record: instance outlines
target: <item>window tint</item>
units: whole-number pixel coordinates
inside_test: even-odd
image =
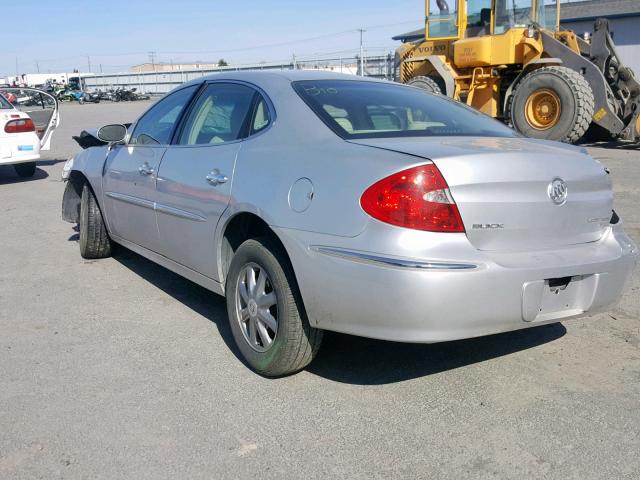
[[[129,143],[141,145],[162,145],[170,143],[172,134],[176,123],[180,117],[180,115],[190,100],[195,91],[199,88],[199,85],[194,85],[189,87],[182,89],[162,99],[145,114],[137,123]]]
[[[237,84],[229,84],[215,83],[209,85],[205,91],[198,99],[187,119],[178,144],[186,145],[217,144],[237,140],[246,136],[246,120],[256,91],[246,86]]]
[[[491,136],[510,137],[516,135],[512,130],[489,117],[440,95],[433,95],[416,88],[389,83],[346,80],[294,81],[294,89],[320,118],[339,135],[345,138],[367,138],[437,136]]]

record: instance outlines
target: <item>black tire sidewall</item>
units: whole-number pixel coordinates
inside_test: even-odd
[[[260,240],[253,239],[245,242],[240,246],[233,257],[227,278],[226,287],[226,296],[228,316],[233,337],[240,352],[249,366],[260,373],[268,373],[272,366],[278,363],[289,337],[290,322],[300,322],[300,312],[292,308],[286,299],[290,292],[296,295],[296,286],[292,285],[278,259]],[[255,263],[267,272],[276,295],[278,330],[272,346],[265,352],[258,352],[249,345],[241,329],[236,311],[236,287],[240,274],[245,266],[250,263]]]
[[[80,211],[79,234],[79,245],[82,256],[84,257],[87,250],[89,214],[89,210],[90,206],[88,202],[92,201],[92,193],[88,186],[85,184],[82,191]]]
[[[515,92],[511,107],[511,120],[514,128],[527,137],[540,138],[554,140],[564,140],[572,131],[577,121],[578,111],[578,106],[573,89],[567,81],[558,75],[546,71],[531,74],[523,79]],[[561,105],[561,113],[558,122],[552,127],[546,130],[539,130],[531,126],[526,118],[526,104],[529,97],[536,91],[541,89],[550,89],[558,95]]]
[[[429,77],[416,77],[407,82],[408,85],[420,88],[430,93],[435,94],[444,94],[442,89],[436,80]]]

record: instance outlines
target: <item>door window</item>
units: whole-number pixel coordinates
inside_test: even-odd
[[[532,0],[496,0],[495,24],[494,31],[497,34],[502,34],[512,28],[519,27],[526,27],[531,25],[533,16],[532,7]]]
[[[467,28],[465,34],[466,38],[482,36],[490,34],[491,13],[491,6],[492,0],[468,0],[467,7]]]
[[[457,14],[458,0],[429,0],[429,9],[427,18],[428,34],[429,38],[438,38],[457,37],[458,33],[457,20]]]
[[[161,100],[146,113],[137,123],[129,143],[140,145],[165,145],[170,143],[173,132],[182,112],[199,86],[200,85],[192,85],[171,94]]]
[[[207,86],[205,91],[198,99],[187,119],[179,139],[179,145],[191,145],[218,144],[233,141],[246,137],[248,126],[247,118],[256,92],[251,88],[243,85],[235,84],[214,83]]]

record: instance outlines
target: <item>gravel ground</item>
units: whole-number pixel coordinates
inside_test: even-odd
[[[133,120],[149,103],[62,106],[62,127],[55,133],[53,148],[31,180],[19,180],[8,166],[0,169],[0,479],[320,478],[479,478],[640,479],[640,282],[637,275],[620,304],[607,313],[585,319],[485,338],[434,345],[403,345],[328,333],[321,354],[308,370],[287,378],[270,381],[252,373],[235,356],[223,299],[122,248],[111,260],[83,261],[79,256],[76,231],[60,219],[62,161],[78,150],[70,137],[84,127]],[[640,148],[590,148],[592,154],[611,168],[617,196],[616,207],[633,238],[640,242]]]

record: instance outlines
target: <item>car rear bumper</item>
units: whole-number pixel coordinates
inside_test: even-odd
[[[492,254],[473,249],[464,236],[450,237],[456,254],[434,259],[379,254],[355,247],[369,243],[366,238],[338,239],[331,245],[327,236],[285,229],[276,229],[291,258],[310,322],[317,327],[366,337],[405,342],[436,342],[480,336],[555,322],[604,310],[619,299],[638,261],[638,249],[624,232],[621,224],[612,226],[604,238],[597,242],[547,251]],[[403,241],[399,236],[395,242],[401,246]],[[469,254],[463,258],[459,254],[465,251]]]
[[[40,154],[31,154],[29,155],[24,155],[0,158],[0,165],[11,165],[30,162],[36,161],[40,159]]]
[[[12,134],[10,137],[3,137],[0,141],[0,165],[13,164],[35,161],[40,158],[40,147],[37,135],[29,132],[29,133]]]

